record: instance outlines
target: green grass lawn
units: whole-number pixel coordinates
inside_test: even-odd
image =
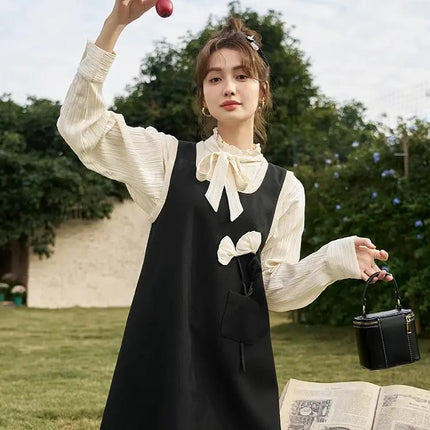
[[[22,308],[0,308],[0,429],[14,430],[29,429],[45,430],[43,429],[83,430],[98,429],[118,352],[128,309],[124,308],[43,310]],[[381,371],[371,372],[360,368],[355,347],[354,331],[349,327],[302,326],[289,323],[284,314],[272,313],[271,317],[272,337],[280,392],[289,378],[323,382],[357,380],[369,381],[382,385],[403,384],[430,389],[430,339],[420,339],[421,361],[415,364]]]

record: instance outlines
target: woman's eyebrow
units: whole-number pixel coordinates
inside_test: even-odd
[[[211,72],[212,71],[222,71],[223,69],[219,67],[214,67],[207,69],[207,74]],[[243,69],[243,65],[237,65],[239,66],[236,66],[230,69],[233,70]]]

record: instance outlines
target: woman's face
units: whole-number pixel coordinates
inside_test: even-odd
[[[236,50],[227,48],[223,48],[210,55],[208,67],[208,72],[203,82],[203,87],[204,105],[218,122],[229,123],[250,121],[253,124],[255,112],[258,106],[259,99],[261,98],[259,81],[248,76],[248,75],[242,67],[242,54]],[[221,105],[227,101],[234,101],[238,103],[236,104],[224,107]]]

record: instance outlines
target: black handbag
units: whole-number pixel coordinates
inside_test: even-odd
[[[415,321],[415,316],[411,309],[402,309],[397,283],[393,277],[395,290],[396,308],[392,310],[367,314],[366,311],[366,293],[369,283],[381,272],[375,272],[366,282],[362,298],[362,314],[353,318],[353,325],[355,332],[360,364],[364,367],[371,370],[383,369],[414,362],[419,360],[420,356],[416,334]]]

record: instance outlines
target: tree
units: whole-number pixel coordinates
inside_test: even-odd
[[[2,259],[4,267],[0,267],[3,272],[16,260],[12,255],[25,255],[23,267],[28,265],[28,245],[39,255],[50,256],[55,237],[55,229],[63,222],[71,217],[96,218],[108,216],[112,208],[112,198],[124,198],[124,188],[84,168],[76,157],[58,134],[56,126],[60,105],[47,100],[30,97],[27,106],[19,106],[4,95],[0,101],[0,172],[2,176],[2,187],[0,194],[5,211],[0,221]],[[312,98],[316,96],[317,90],[312,81],[308,63],[299,49],[298,43],[285,28],[279,14],[272,10],[262,17],[249,9],[243,11],[238,0],[229,4],[228,17],[217,21],[210,17],[205,28],[195,37],[189,32],[183,37],[181,46],[176,47],[163,41],[157,43],[153,53],[143,60],[140,73],[133,86],[127,87],[128,95],[116,99],[112,109],[121,112],[131,126],[152,126],[183,139],[200,140],[203,136],[199,130],[199,108],[196,104],[196,89],[193,85],[193,76],[196,56],[199,50],[212,34],[223,26],[230,15],[242,18],[248,26],[260,32],[263,37],[265,52],[272,66],[275,109],[269,136],[270,141],[277,141],[278,153],[278,161],[285,165],[292,161],[279,155],[293,153],[290,149],[295,142],[290,133],[282,133],[285,125],[299,127],[300,119],[308,117]],[[275,151],[267,156],[276,158]]]
[[[303,171],[306,178],[308,192],[307,225],[305,237],[305,248],[317,247],[334,238],[355,234],[371,238],[380,248],[388,250],[391,255],[388,267],[395,277],[404,296],[404,306],[412,306],[424,327],[430,323],[430,295],[427,288],[430,278],[428,263],[430,256],[429,234],[430,210],[428,203],[430,196],[430,185],[428,178],[430,159],[430,126],[428,122],[416,119],[412,124],[402,120],[394,131],[381,128],[370,138],[351,142],[353,150],[344,162],[332,156],[332,162],[311,174],[306,167],[296,169],[299,177]],[[334,323],[350,323],[351,317],[360,310],[361,286],[358,282],[348,281],[334,289],[330,289],[304,311],[309,321],[318,322],[329,320]],[[370,292],[374,309],[394,307],[393,286],[382,288],[373,287]],[[404,159],[406,146],[409,157]]]
[[[195,60],[200,49],[212,35],[223,27],[230,16],[241,18],[247,26],[262,34],[264,52],[270,62],[275,105],[276,107],[271,120],[270,137],[278,141],[277,146],[281,147],[284,143],[289,147],[288,134],[283,133],[285,124],[293,123],[308,109],[312,97],[316,96],[317,91],[312,82],[309,66],[298,47],[298,41],[292,37],[282,21],[280,13],[270,10],[266,15],[261,16],[249,9],[242,10],[239,1],[229,2],[229,10],[227,16],[214,22],[213,16],[209,17],[206,27],[195,36],[190,31],[182,38],[181,46],[176,47],[164,41],[158,42],[153,53],[148,55],[143,59],[139,74],[133,86],[128,86],[126,96],[116,98],[113,108],[124,115],[129,125],[136,126],[151,126],[185,140],[199,140],[205,135],[200,133],[198,119],[201,107],[196,104],[196,90],[193,78],[195,67]]]
[[[0,221],[0,273],[13,272],[21,283],[27,284],[29,249],[41,256],[51,256],[55,240],[55,228],[68,219],[75,218],[94,219],[108,217],[112,210],[114,199],[123,199],[126,194],[124,186],[104,178],[86,169],[58,134],[56,124],[60,111],[60,105],[47,100],[30,97],[28,105],[20,106],[13,102],[9,95],[0,96],[0,199],[2,206]]]
[[[205,27],[195,35],[188,31],[177,47],[164,41],[155,43],[154,52],[144,58],[134,84],[127,87],[125,95],[117,98],[109,109],[122,113],[130,126],[150,126],[181,139],[195,141],[208,137],[212,129],[199,130],[201,116],[196,101],[196,89],[193,83],[195,60],[200,49],[210,37],[224,25],[230,16],[236,16],[262,35],[263,49],[271,67],[271,85],[275,107],[269,117],[268,143],[265,154],[270,161],[294,171],[307,190],[306,229],[302,248],[304,256],[334,238],[354,234],[368,236],[391,253],[390,265],[408,301],[420,314],[424,325],[428,323],[430,294],[422,288],[429,280],[428,207],[429,190],[426,176],[429,160],[428,123],[416,121],[412,130],[403,121],[390,135],[378,125],[364,120],[365,106],[356,101],[340,106],[322,93],[313,82],[309,63],[292,33],[293,27],[285,26],[281,13],[270,10],[263,16],[247,8],[243,10],[239,1],[231,1],[226,17],[218,19],[210,16]],[[109,216],[113,199],[122,199],[126,194],[125,187],[87,170],[58,135],[55,122],[59,115],[59,104],[42,99],[29,98],[29,105],[19,106],[4,95],[0,100],[0,196],[4,209],[0,217],[0,248],[6,249],[0,257],[0,261],[12,261],[11,254],[18,252],[24,255],[29,245],[40,255],[50,256],[57,226],[69,218],[101,218]],[[362,286],[356,281],[327,290],[318,300],[303,311],[310,322],[348,323],[357,312],[357,300]],[[403,158],[395,155],[404,152],[406,145],[409,149],[409,176],[405,177]],[[376,304],[389,306],[391,300],[390,289],[386,289],[387,294],[378,297]]]

